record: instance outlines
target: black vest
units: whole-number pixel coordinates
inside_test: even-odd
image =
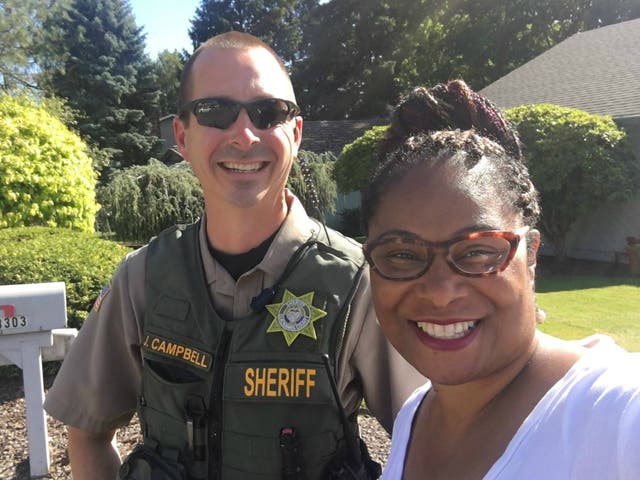
[[[225,322],[217,313],[208,292],[201,258],[197,224],[184,228],[171,228],[149,243],[146,268],[146,310],[143,339],[143,384],[139,411],[145,443],[156,446],[165,458],[177,459],[185,465],[191,479],[280,480],[287,469],[302,470],[302,479],[325,479],[328,466],[346,455],[346,438],[330,376],[338,378],[337,363],[349,322],[350,305],[363,270],[364,260],[359,245],[333,231],[321,240],[313,238],[299,248],[265,302],[264,308],[245,318]],[[352,436],[357,434],[356,413],[347,422]],[[328,354],[329,363],[322,362],[323,354]]]

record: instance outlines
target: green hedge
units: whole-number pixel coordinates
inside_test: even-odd
[[[627,134],[615,124],[611,117],[595,115],[581,110],[548,104],[519,106],[504,112],[515,125],[525,146],[525,154],[532,180],[540,192],[542,212],[540,226],[547,240],[552,243],[558,259],[565,258],[566,238],[572,226],[581,216],[588,215],[601,205],[608,202],[627,202],[640,188],[640,164],[633,154]]]
[[[1,285],[63,281],[66,285],[68,327],[79,328],[103,286],[107,283],[118,263],[130,249],[111,241],[102,239],[93,234],[63,229],[43,227],[22,227],[16,228],[0,229],[0,281]]]
[[[387,131],[388,126],[375,126],[370,129],[351,143],[345,146],[338,157],[333,170],[333,176],[337,183],[337,188],[339,192],[344,193],[361,190],[369,184],[372,174],[377,166],[376,159],[377,144]]]

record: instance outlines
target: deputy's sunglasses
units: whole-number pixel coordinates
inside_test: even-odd
[[[239,102],[231,99],[210,97],[192,100],[183,106],[180,115],[193,113],[198,123],[203,126],[221,129],[228,129],[237,119],[241,110],[245,109],[252,123],[259,129],[264,130],[287,121],[296,116],[301,111],[295,103],[284,99],[272,98],[259,99],[251,102]]]
[[[438,251],[443,253],[448,265],[454,272],[467,277],[483,277],[493,275],[506,269],[516,253],[521,237],[529,227],[523,227],[515,232],[495,231],[474,232],[441,242],[430,242],[408,232],[400,231],[389,232],[374,241],[365,243],[363,250],[371,269],[375,271],[382,277],[389,280],[400,281],[413,280],[425,274],[432,264]]]

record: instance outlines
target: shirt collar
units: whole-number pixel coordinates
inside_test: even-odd
[[[301,202],[289,190],[285,190],[285,199],[288,209],[287,215],[263,260],[254,268],[263,271],[268,277],[277,278],[281,275],[288,261],[300,246],[318,233],[321,227],[320,223],[309,218]],[[213,257],[209,250],[206,229],[206,215],[204,211],[200,221],[199,236],[200,251],[207,284],[211,284],[217,280],[228,277],[233,281],[230,276]],[[218,270],[223,271],[225,275],[223,278]]]

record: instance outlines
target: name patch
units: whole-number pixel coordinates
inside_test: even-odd
[[[244,374],[244,383],[243,392],[245,397],[264,397],[311,398],[314,389],[316,385],[316,369],[312,368],[259,367],[255,368],[250,367],[245,369]]]
[[[187,363],[200,369],[208,371],[212,365],[212,355],[203,351],[172,340],[150,334],[152,335],[146,335],[143,344],[143,348],[152,352]]]

